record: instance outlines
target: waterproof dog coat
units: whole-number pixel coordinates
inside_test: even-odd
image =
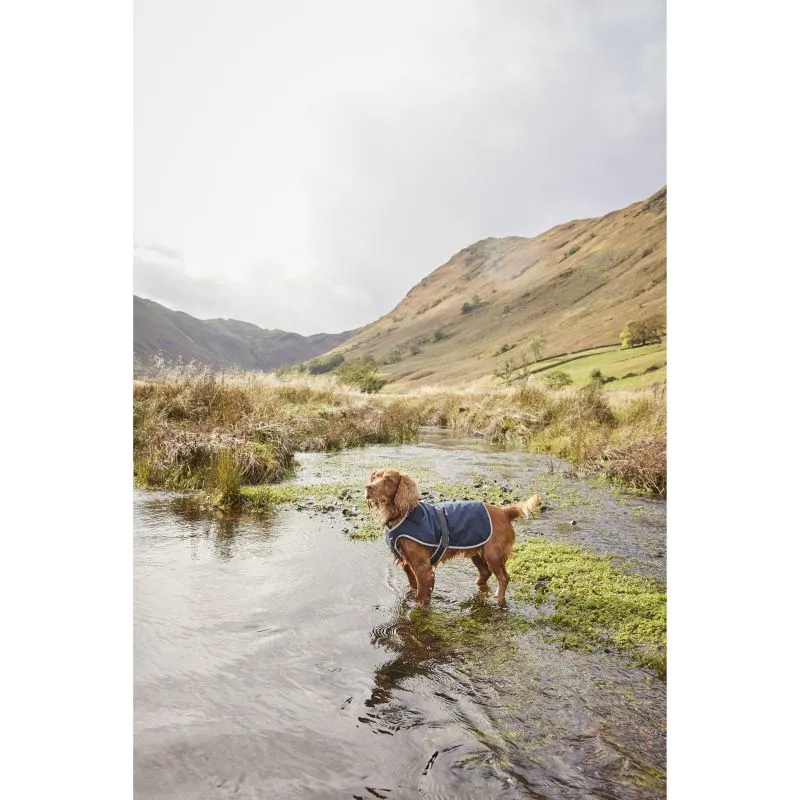
[[[449,502],[433,504],[421,502],[396,525],[385,530],[385,537],[390,549],[398,558],[402,558],[396,546],[397,540],[403,536],[420,543],[438,548],[431,557],[431,563],[435,565],[447,549],[468,549],[478,547],[486,543],[492,535],[492,522],[484,503],[477,501]]]

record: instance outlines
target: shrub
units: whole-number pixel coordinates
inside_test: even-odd
[[[430,338],[430,343],[436,343],[440,341],[445,338],[444,330],[442,326],[439,326],[433,333]]]
[[[600,385],[596,382],[592,382],[578,390],[576,401],[571,412],[571,422],[594,423],[612,428],[619,424]]]
[[[366,393],[376,393],[385,385],[386,381],[379,378],[374,359],[363,358],[352,362],[346,362],[337,368],[336,373],[340,380],[347,385],[353,386]]]
[[[597,465],[603,473],[613,480],[630,487],[646,492],[659,495],[666,495],[667,481],[666,439],[662,435],[607,448],[603,452]]]
[[[555,370],[557,371],[548,372],[544,377],[544,381],[548,388],[555,389],[559,389],[572,384],[573,380],[569,374],[561,370]]]
[[[322,374],[333,370],[342,364],[345,360],[344,356],[340,354],[335,354],[324,360],[314,359],[307,365],[308,372],[311,374]]]
[[[401,361],[403,356],[402,350],[398,347],[396,347],[386,355],[383,360],[384,364],[392,364],[397,363]]]
[[[368,374],[363,376],[358,384],[358,386],[363,392],[371,394],[379,392],[386,384],[386,379],[380,379],[375,372],[374,374]]]
[[[234,452],[226,448],[218,452],[212,462],[212,468],[207,489],[216,490],[215,499],[220,506],[227,507],[232,507],[238,504],[240,500],[240,492],[242,481],[242,474],[237,462]]]
[[[134,467],[137,483],[144,486],[158,486],[175,490],[195,490],[203,488],[211,491],[231,485],[234,467],[238,482],[253,485],[281,479],[291,470],[295,459],[284,438],[281,444],[248,441],[239,436],[217,432],[210,433],[179,430],[166,426],[153,426],[142,442],[135,442]]]
[[[549,402],[549,398],[545,391],[534,385],[520,385],[515,390],[513,396],[513,403],[518,406],[524,409],[546,407]]]

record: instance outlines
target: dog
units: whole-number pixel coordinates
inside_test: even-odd
[[[386,527],[386,537],[396,561],[405,570],[411,590],[415,591],[418,605],[429,606],[435,579],[435,567],[439,560],[446,561],[458,556],[470,558],[478,571],[477,585],[484,588],[492,574],[497,578],[498,588],[495,596],[498,603],[503,603],[509,579],[505,566],[514,545],[515,533],[511,521],[519,517],[526,517],[541,506],[541,500],[537,492],[525,501],[503,506],[474,502],[431,504],[423,503],[416,483],[411,476],[394,469],[379,469],[372,472],[365,487],[366,501]],[[447,539],[451,528],[455,529],[452,542]]]

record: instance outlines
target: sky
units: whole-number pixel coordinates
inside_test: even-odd
[[[386,2],[376,0],[134,0],[134,293],[201,318],[225,317],[300,333],[337,332],[368,324],[392,309],[411,287],[466,246],[489,236],[534,236],[571,219],[601,215],[649,196],[666,183],[666,27],[665,0],[453,0]]]

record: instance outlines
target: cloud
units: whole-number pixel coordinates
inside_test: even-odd
[[[203,277],[190,274],[180,259],[166,259],[157,249],[140,249],[134,256],[134,285],[136,294],[202,319],[221,317],[248,321],[266,328],[276,328],[308,335],[324,332],[338,332],[352,328],[351,320],[370,317],[374,299],[360,287],[313,276],[289,276],[267,264],[255,265],[243,280],[226,280],[220,277]]]
[[[298,0],[293,4],[236,3],[160,3],[138,0],[136,27],[136,240],[167,243],[138,251],[134,277],[137,292],[160,291],[164,302],[192,313],[232,317],[297,331],[340,330],[366,324],[391,309],[413,285],[463,247],[488,236],[534,235],[569,219],[602,214],[647,196],[665,183],[665,3],[661,0],[539,0],[409,2],[395,6],[357,0],[328,4]]]

